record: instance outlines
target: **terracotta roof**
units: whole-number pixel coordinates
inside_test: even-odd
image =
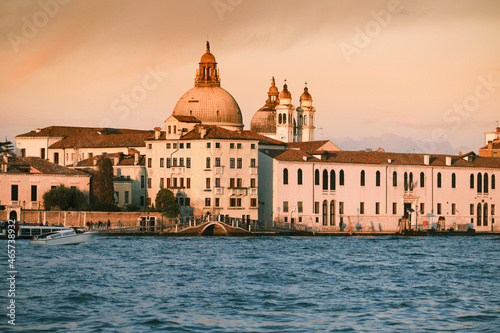
[[[288,150],[274,157],[276,159],[282,161],[291,161],[304,162],[303,156],[308,155],[308,161],[339,163],[373,164],[392,165],[417,165],[424,166],[424,154],[387,153],[383,152],[348,151],[325,152],[319,159],[303,151],[293,150]],[[475,156],[471,161],[467,161],[460,157],[453,154],[451,162],[451,167],[471,167],[500,168],[500,159],[491,157],[481,157]],[[430,155],[429,166],[446,166],[446,159],[448,155]]]
[[[45,160],[38,157],[14,157],[10,158],[9,157],[7,173],[30,174],[64,175],[71,176],[86,176],[88,175],[80,171],[58,165]]]
[[[96,134],[99,132],[104,135],[111,134],[135,134],[148,133],[152,131],[139,130],[123,129],[104,128],[82,127],[58,126],[51,126],[38,130],[40,131],[35,130],[16,136],[16,138],[20,137],[60,137],[64,138],[69,136],[78,135],[85,135],[93,133]]]
[[[328,140],[323,140],[319,141],[315,141],[297,142],[293,142],[287,143],[288,146],[292,148],[297,148],[311,154],[320,150],[329,150],[333,151],[340,150],[337,146],[330,141]]]
[[[195,117],[193,116],[187,116],[177,115],[173,115],[171,116],[181,122],[192,123],[201,123],[201,121]]]
[[[254,131],[248,130],[244,130],[243,133],[248,136],[254,138],[258,140],[260,144],[266,144],[277,145],[286,146],[287,144],[281,141],[267,137],[267,136],[260,134]]]
[[[245,140],[259,140],[247,134],[242,131],[234,131],[223,128],[218,126],[212,125],[206,125],[200,126],[198,124],[195,128],[179,139],[184,140],[209,139],[222,139]],[[201,129],[205,129],[206,132],[203,138],[201,136]]]
[[[114,153],[110,154],[105,154],[111,161],[114,166],[115,157],[119,157],[119,161],[117,166],[134,166],[135,156],[133,155],[127,155],[120,153]],[[98,160],[104,155],[99,155],[80,161],[77,165],[77,167],[94,167],[94,161]],[[139,160],[137,165],[141,166],[145,166],[145,155],[139,155]]]
[[[487,144],[486,146],[480,148],[480,150],[485,150],[496,149],[500,149],[500,141],[497,140],[492,142],[492,148],[489,148]]]
[[[145,147],[145,140],[154,139],[154,131],[142,131],[139,133],[127,133],[100,135],[93,132],[89,132],[85,134],[77,134],[69,136],[51,145],[49,148],[97,148],[120,147]]]

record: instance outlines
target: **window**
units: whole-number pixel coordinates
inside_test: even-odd
[[[393,187],[397,187],[397,173],[395,170],[393,173],[393,177],[392,175],[393,179],[392,179],[393,181]]]
[[[482,193],[482,177],[481,173],[478,173],[477,178],[477,193]]]
[[[186,178],[186,188],[188,188],[189,190],[190,186],[190,178]]]
[[[173,158],[172,161],[172,166],[175,167],[177,166],[177,158]]]
[[[242,144],[241,143],[237,143],[237,149],[242,149]]]
[[[470,204],[470,215],[474,215],[474,204]]]
[[[315,202],[315,207],[314,212],[315,214],[319,214],[319,202]]]
[[[339,185],[342,186],[344,185],[344,171],[342,170],[340,170],[339,175]]]
[[[302,185],[303,183],[302,174],[302,170],[300,169],[298,169],[297,174],[297,183],[298,185]]]
[[[170,178],[166,178],[167,182],[166,181],[166,186],[167,188],[171,188],[172,187],[171,184],[171,179]]]
[[[451,206],[452,214],[452,215],[456,215],[456,204],[454,203],[453,202]]]
[[[234,149],[235,146],[234,143],[230,143],[230,149]]]
[[[177,149],[177,143],[173,143],[172,146],[173,149]]]
[[[255,149],[256,147],[256,145],[255,144],[251,144],[251,149]]]
[[[37,185],[32,185],[31,188],[31,201],[37,201]]]
[[[242,169],[242,158],[238,158],[237,161],[237,169]]]
[[[191,143],[186,143],[186,149],[190,149],[191,147]],[[186,199],[189,200],[189,198]]]
[[[191,168],[191,158],[187,157],[189,158],[186,158],[186,168]]]
[[[215,148],[220,148],[220,142],[216,142],[215,144]]]
[[[392,207],[392,212],[395,216],[397,213],[397,203],[395,202],[393,202]]]
[[[166,143],[166,149],[171,149],[171,143]],[[169,133],[170,135],[170,130]],[[170,129],[170,126],[169,127]]]
[[[360,207],[359,212],[360,214],[364,214],[365,212],[365,204],[364,202],[360,202]]]
[[[180,187],[183,188],[184,186],[184,178],[179,178],[180,182]]]
[[[483,189],[483,191],[486,195],[489,191],[489,178],[487,173],[485,173],[483,178],[484,184]]]
[[[220,178],[215,178],[215,186],[216,188],[220,188],[221,187],[220,184]]]
[[[474,189],[474,174],[470,174],[470,189]]]
[[[211,159],[210,157],[206,157],[206,169],[210,169],[211,165]]]
[[[365,186],[365,172],[366,171],[362,170],[360,176],[360,186]]]
[[[437,188],[441,188],[442,184],[442,177],[440,171],[437,175]]]
[[[283,204],[283,212],[285,213],[289,212],[289,210],[288,201],[284,201]]]
[[[220,207],[220,198],[216,197],[218,198],[215,198],[215,201],[214,206],[216,207]]]
[[[26,157],[26,150],[27,149],[23,148],[21,150],[21,157]]]
[[[327,225],[328,221],[327,222],[328,210],[328,204],[326,200],[324,200],[322,206],[322,223],[325,227]]]
[[[442,214],[442,205],[441,203],[437,203],[437,214]]]
[[[300,200],[297,204],[298,209],[298,213],[302,213],[303,211],[303,202],[301,201]]]
[[[242,182],[242,178],[237,178],[236,180],[236,184],[237,188],[241,188],[243,187]]]
[[[160,167],[164,167],[164,158],[160,158]]]
[[[250,201],[250,206],[253,207],[257,207],[257,199],[255,198],[251,198]]]
[[[376,202],[375,207],[375,211],[376,215],[379,215],[380,213],[380,202]]]
[[[421,188],[425,187],[425,176],[423,172],[421,172],[420,175],[420,186]]]
[[[221,165],[221,161],[220,157],[216,157],[215,160],[215,167],[220,167]]]
[[[452,173],[451,180],[451,186],[452,188],[456,188],[456,174],[454,173]]]
[[[235,158],[230,158],[230,169],[235,169]]]
[[[332,191],[336,189],[336,175],[334,170],[331,170],[330,173],[330,190],[332,190]]]
[[[184,158],[180,157],[182,158],[179,158],[179,165],[180,167],[184,167]]]
[[[483,207],[483,226],[487,226],[488,224],[488,205],[486,202]]]
[[[250,187],[252,188],[256,188],[256,180],[255,178],[251,178],[250,181]]]
[[[57,153],[54,153],[54,162],[55,164],[59,164],[59,153],[55,152]]]
[[[211,148],[211,143],[209,142],[206,143],[206,148]]]
[[[164,188],[164,178],[160,178],[160,189]]]
[[[211,178],[206,178],[206,189],[210,189]]]
[[[404,174],[404,190],[407,191],[408,189],[408,175],[406,171]]]
[[[171,166],[171,158],[166,158],[166,168],[170,168]]]
[[[330,202],[330,225],[334,226],[335,224],[335,202],[336,201],[332,200]]]
[[[150,178],[148,178],[148,187],[149,189],[152,188],[152,179]]]
[[[491,178],[491,189],[494,190],[496,185],[495,184],[495,175],[492,175]]]
[[[145,176],[143,175],[141,175],[141,188],[145,188]]]
[[[323,170],[322,180],[323,182],[323,190],[328,190],[328,172],[327,170]]]
[[[211,198],[205,198],[205,207],[210,207],[211,205]]]
[[[283,183],[284,185],[288,185],[288,170],[289,169],[285,168],[283,170]]]
[[[152,158],[148,158],[148,168],[151,168],[152,166]]]
[[[424,203],[420,203],[420,214],[425,214],[425,205]]]
[[[381,176],[380,171],[377,171],[376,174],[376,186],[378,186],[379,188],[381,181]]]
[[[491,204],[491,215],[494,216],[495,214],[495,204]]]
[[[318,169],[316,169],[315,172],[315,185],[319,185],[320,183],[320,174]]]
[[[241,198],[230,198],[230,207],[241,207]]]
[[[129,191],[125,191],[124,194],[124,203],[127,204],[129,203],[129,195],[130,195]]]
[[[41,148],[40,153],[40,157],[41,159],[45,159],[45,148]]]
[[[168,125],[168,134],[171,134],[171,125]]]
[[[477,226],[481,226],[482,216],[482,207],[481,203],[478,203],[477,206]]]
[[[257,159],[253,158],[250,160],[250,167],[255,168],[256,166],[256,160]]]
[[[179,143],[179,149],[183,149],[184,147],[184,143]]]
[[[230,178],[230,186],[228,187],[233,188],[235,187],[235,178]]]

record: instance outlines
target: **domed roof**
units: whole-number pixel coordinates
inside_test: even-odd
[[[291,99],[292,97],[291,98],[291,93],[288,91],[286,83],[285,83],[283,87],[283,91],[279,94],[279,99]]]
[[[308,89],[306,86],[304,89],[304,93],[301,95],[300,100],[301,101],[312,101],[312,96],[309,94]]]
[[[251,121],[250,130],[262,134],[276,134],[276,110],[266,110],[266,107],[263,107],[255,113]]]
[[[208,51],[204,54],[203,54],[200,60],[200,63],[216,63],[216,60],[214,55]]]
[[[195,86],[186,92],[178,101],[173,111],[172,115],[181,116],[194,116],[204,124],[209,125],[227,126],[239,128],[243,128],[242,116],[240,108],[233,96],[224,89],[218,86],[209,87],[205,86],[199,87]]]

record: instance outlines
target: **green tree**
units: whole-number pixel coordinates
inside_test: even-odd
[[[180,211],[180,208],[172,191],[164,188],[157,192],[156,199],[155,198],[156,209],[161,212],[168,217],[177,217]]]
[[[98,163],[98,170],[93,180],[93,195],[97,202],[104,203],[114,203],[114,189],[113,180],[114,176],[112,163],[110,159],[106,157],[102,157]]]
[[[85,207],[88,201],[87,196],[82,192],[78,189],[65,187],[63,184],[44,193],[43,198],[43,202],[45,210],[79,210]]]
[[[13,149],[12,142],[8,141],[6,137],[6,141],[2,142],[0,142],[0,153],[11,152],[12,152]]]

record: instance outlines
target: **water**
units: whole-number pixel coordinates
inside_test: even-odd
[[[214,238],[97,237],[92,243],[69,246],[35,246],[24,240],[16,241],[16,331],[23,332],[327,332],[339,331],[372,332],[500,332],[500,237],[427,237],[413,238],[391,237],[294,237]],[[13,329],[7,323],[6,279],[2,279],[0,330],[4,332]],[[1,241],[0,269],[3,275],[8,275],[6,241]]]

